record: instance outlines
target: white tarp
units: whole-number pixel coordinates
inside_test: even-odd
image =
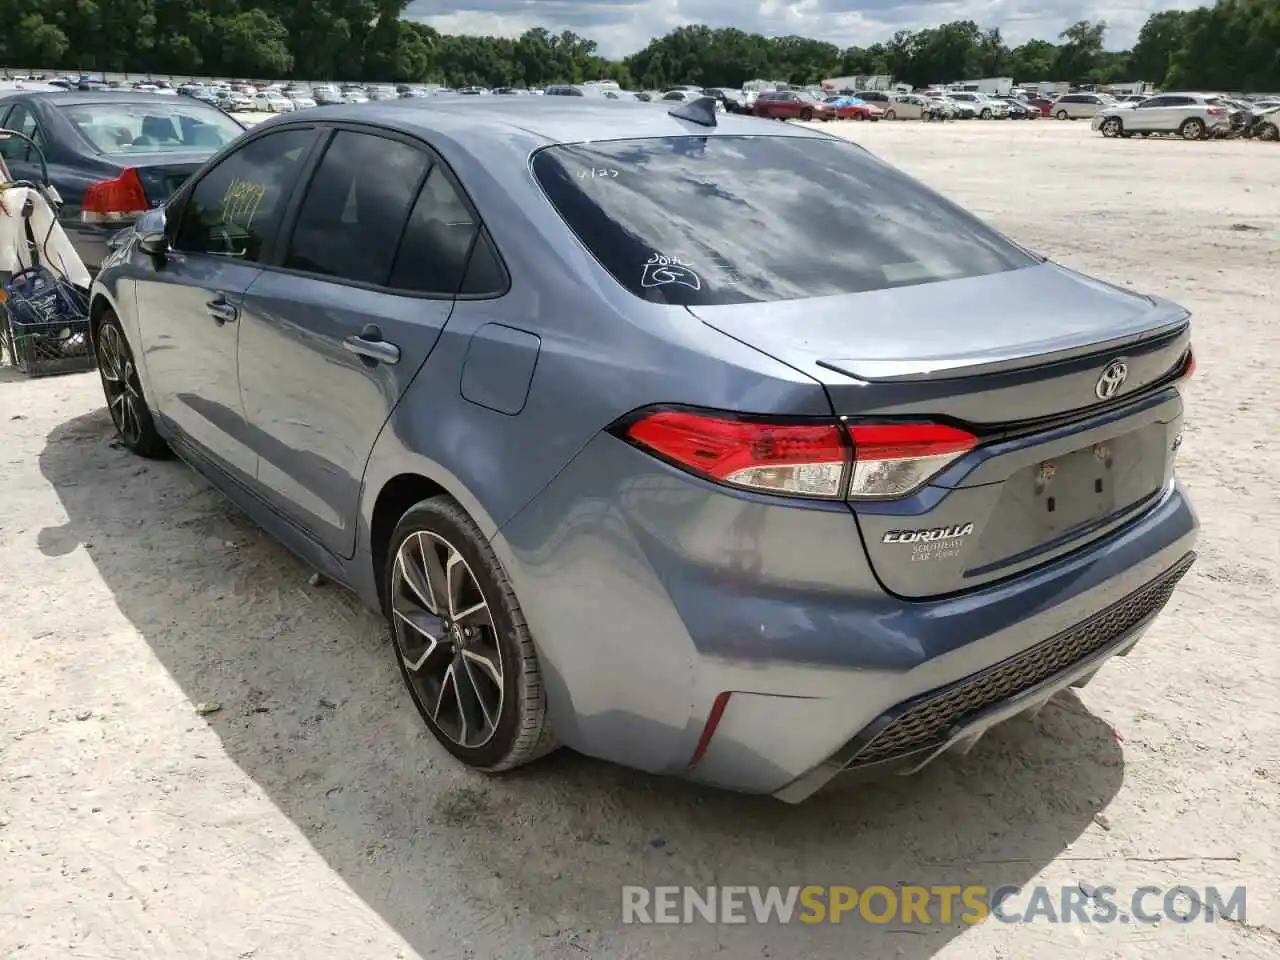
[[[89,273],[46,201],[36,190],[20,187],[7,187],[7,172],[0,163],[0,273],[15,273],[32,265],[29,253],[28,240],[21,213],[28,197],[32,200],[33,208],[29,223],[39,248],[40,263],[79,287],[88,289],[91,281]]]

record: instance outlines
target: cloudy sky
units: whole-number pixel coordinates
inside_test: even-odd
[[[794,34],[825,39],[842,46],[865,45],[890,38],[896,30],[918,28],[958,19],[973,19],[984,27],[1000,27],[1009,43],[1016,44],[1032,38],[1054,39],[1065,26],[1082,19],[1107,21],[1111,28],[1107,46],[1118,49],[1131,45],[1144,20],[1155,11],[1201,5],[1190,0],[908,0],[412,0],[407,15],[448,33],[516,35],[535,25],[558,31],[568,29],[598,41],[602,55],[618,57],[638,50],[652,38],[683,24],[700,23],[774,35]]]

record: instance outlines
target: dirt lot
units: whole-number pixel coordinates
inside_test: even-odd
[[[1081,124],[843,125],[846,133],[992,220],[1026,245],[1104,278],[1176,297],[1196,311],[1200,368],[1190,392],[1181,471],[1205,523],[1201,559],[1145,642],[1083,691],[992,734],[970,757],[939,763],[918,777],[870,787],[837,786],[800,807],[690,788],[565,754],[496,782],[461,770],[426,735],[401,688],[380,622],[333,589],[308,587],[306,570],[179,463],[143,464],[116,447],[95,374],[29,383],[0,369],[3,510],[0,514],[0,664],[0,957],[504,958],[899,957],[1275,957],[1280,954],[1280,652],[1276,627],[1280,516],[1276,356],[1280,353],[1280,150],[1274,144],[1104,141]],[[1049,924],[912,927],[621,927],[620,884],[722,883],[1114,885],[1248,884],[1248,922],[1057,927]]]

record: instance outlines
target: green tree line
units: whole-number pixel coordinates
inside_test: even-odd
[[[1154,14],[1146,22],[1132,51],[1106,51],[1106,23],[1081,21],[1053,40],[1032,40],[1011,48],[996,29],[985,30],[969,19],[896,34],[888,42],[845,48],[803,36],[767,37],[734,29],[689,26],[678,28],[618,62],[601,57],[594,42],[574,33],[533,29],[516,38],[443,34],[422,23],[403,19],[409,0],[40,0],[0,0],[0,64],[11,67],[233,77],[428,82],[452,85],[541,85],[611,77],[629,88],[661,89],[678,84],[738,86],[755,77],[808,84],[829,76],[889,74],[914,86],[985,76],[1011,76],[1021,82],[1053,80],[1090,84],[1144,79],[1165,87],[1258,91],[1280,91],[1280,3],[1275,0],[1217,0],[1213,6]]]

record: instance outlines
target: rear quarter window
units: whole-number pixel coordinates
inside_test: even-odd
[[[562,145],[542,149],[533,159],[534,175],[565,222],[614,279],[633,294],[648,301],[684,305],[741,303],[829,296],[993,274],[1040,262],[970,214],[845,140],[764,136],[689,136]]]

